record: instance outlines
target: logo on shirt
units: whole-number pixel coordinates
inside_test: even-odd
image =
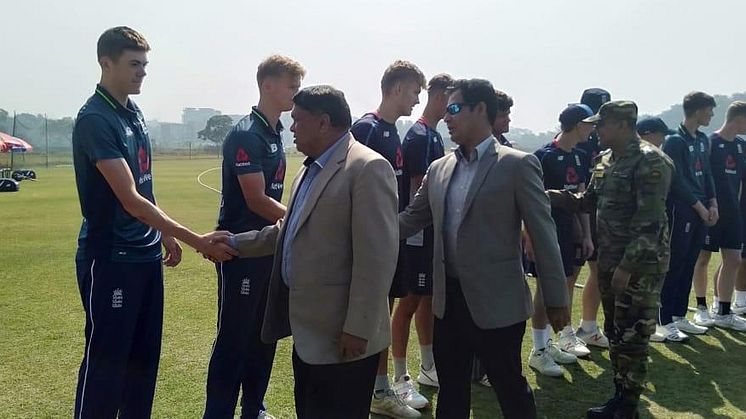
[[[737,166],[735,158],[732,155],[728,155],[725,162],[725,173],[728,174],[737,174],[737,169],[736,171]]]
[[[286,169],[285,160],[280,160],[276,171],[274,175],[274,179],[270,186],[270,190],[282,190],[284,186],[284,181]]]
[[[152,175],[150,172],[150,160],[147,152],[144,147],[140,147],[138,153],[138,163],[140,171],[140,176],[138,179],[138,185],[142,185],[144,183],[152,180]]]
[[[579,178],[576,170],[574,166],[568,166],[566,170],[566,183],[565,187],[568,189],[576,189],[579,182]]]
[[[239,148],[236,154],[235,159],[235,165],[236,167],[240,167],[247,166],[251,164],[249,155],[243,148]]]
[[[703,166],[701,160],[697,159],[695,162],[694,166],[695,172],[695,176],[703,176]]]
[[[388,131],[384,131],[383,134],[383,138],[388,138],[390,136],[390,132]]]
[[[395,160],[396,165],[395,169],[402,169],[404,165],[404,161],[403,156],[402,149],[401,147],[397,147],[396,156],[396,162]]]
[[[277,144],[272,143],[271,145],[270,143],[270,149],[271,153],[276,153],[278,151],[278,147]]]
[[[699,146],[700,144],[700,152],[704,153],[705,151],[705,147],[704,143],[700,143]]]
[[[123,304],[123,292],[121,288],[118,288],[113,290],[112,297],[112,302],[111,307],[114,308],[122,308]]]
[[[126,126],[125,129],[125,135],[128,137],[130,137],[134,135],[133,131],[132,130],[129,126]]]

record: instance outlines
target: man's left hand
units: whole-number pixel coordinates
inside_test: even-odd
[[[615,295],[618,295],[624,292],[627,288],[629,281],[631,277],[631,273],[619,267],[617,267],[614,272],[611,283],[612,289]]]
[[[357,358],[363,355],[367,349],[368,340],[342,332],[339,338],[338,346],[342,360],[348,360]]]
[[[170,236],[165,236],[162,238],[162,242],[165,252],[165,256],[163,260],[163,265],[170,267],[174,267],[178,265],[181,261],[182,257],[182,249],[178,241],[174,238]]]
[[[595,249],[592,238],[591,237],[587,237],[583,239],[582,244],[582,254],[583,258],[587,260],[587,259],[591,257]]]

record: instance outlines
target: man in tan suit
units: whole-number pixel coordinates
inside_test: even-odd
[[[436,413],[439,418],[457,419],[469,417],[471,364],[474,353],[481,360],[506,418],[535,418],[536,412],[533,394],[521,370],[521,346],[527,320],[532,314],[531,293],[525,280],[521,262],[521,221],[533,240],[537,267],[549,319],[556,331],[569,322],[568,297],[549,201],[544,192],[540,166],[534,156],[498,144],[490,130],[498,108],[493,86],[486,79],[457,80],[450,95],[445,120],[452,138],[460,146],[456,151],[434,162],[430,167],[416,196],[399,218],[400,232],[403,239],[432,224],[434,228],[433,285],[433,311],[436,317],[434,329],[434,354],[439,376],[440,388]]]
[[[392,166],[377,153],[357,142],[350,133],[351,115],[343,93],[330,86],[315,86],[301,90],[294,98],[292,130],[298,150],[308,157],[294,181],[286,218],[275,225],[233,236],[232,240],[243,258],[275,254],[262,333],[263,342],[271,343],[292,334],[294,342],[293,359],[296,411],[299,418],[368,418],[379,353],[390,344],[389,310],[387,297],[396,265],[399,243],[397,221],[397,186]]]

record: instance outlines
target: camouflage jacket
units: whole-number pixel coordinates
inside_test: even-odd
[[[617,266],[633,274],[667,273],[670,256],[670,237],[665,205],[672,178],[673,163],[660,149],[636,137],[629,144],[624,155],[617,159],[609,149],[599,155],[594,162],[591,179],[586,192],[582,194],[573,194],[566,191],[548,191],[552,205],[570,210],[591,212],[595,207],[597,220],[598,263],[601,272],[613,271]]]

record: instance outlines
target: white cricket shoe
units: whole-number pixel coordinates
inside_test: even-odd
[[[545,349],[540,350],[532,349],[529,358],[529,366],[534,369],[540,374],[552,377],[559,377],[563,375],[563,370],[552,358],[548,351]]]
[[[584,357],[590,355],[590,351],[587,347],[584,342],[579,339],[571,329],[568,331],[564,331],[560,332],[560,337],[558,343],[559,348],[566,352],[568,352],[578,357]]]
[[[675,322],[670,323],[665,325],[656,325],[656,332],[650,336],[650,340],[654,342],[683,342],[688,340],[689,336],[679,330]]]
[[[393,389],[402,400],[409,406],[415,409],[421,409],[426,407],[429,405],[429,401],[417,391],[413,384],[411,377],[407,374],[394,381]]]
[[[393,389],[388,389],[382,392],[374,392],[371,404],[370,411],[374,413],[391,417],[398,419],[420,418],[421,416],[420,412],[409,406],[405,403]]]
[[[609,340],[598,326],[594,331],[586,331],[579,327],[576,331],[577,338],[584,342],[588,346],[594,346],[602,348],[609,348]]]
[[[697,325],[688,320],[686,317],[674,317],[673,320],[677,328],[681,331],[685,333],[700,335],[706,333],[708,329],[707,327]]]

